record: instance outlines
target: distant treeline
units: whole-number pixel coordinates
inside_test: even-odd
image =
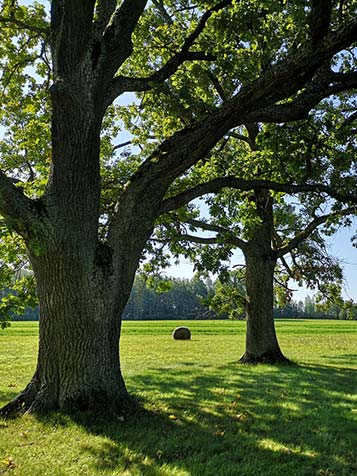
[[[227,319],[231,316],[226,312],[222,312],[214,299],[216,284],[209,279],[203,279],[196,277],[190,279],[145,279],[139,275],[135,281],[130,298],[123,316],[123,320],[174,320],[195,319],[199,320],[206,319]],[[291,301],[283,307],[275,307],[274,314],[276,318],[305,318],[328,319],[357,319],[357,309],[354,304],[349,309],[333,304],[321,308],[312,297],[308,297],[303,301]],[[27,321],[38,320],[38,310],[26,308],[23,316],[14,315],[12,320],[23,320]],[[244,310],[237,315],[244,319]]]

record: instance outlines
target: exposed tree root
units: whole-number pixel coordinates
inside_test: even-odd
[[[290,360],[285,357],[280,350],[276,350],[272,351],[268,351],[260,355],[251,354],[247,352],[240,358],[239,363],[246,364],[291,364]]]
[[[13,418],[26,412],[30,409],[34,402],[38,391],[38,384],[34,378],[22,392],[6,405],[0,409],[0,417],[5,418]]]
[[[7,418],[14,418],[24,413],[29,413],[42,414],[58,410],[67,414],[90,413],[102,417],[110,416],[111,417],[128,415],[137,411],[139,405],[135,398],[131,397],[126,391],[125,387],[119,394],[114,396],[104,391],[95,390],[72,394],[65,398],[62,398],[59,402],[57,392],[52,388],[45,384],[39,385],[38,381],[33,379],[25,389],[9,403],[0,409],[0,417]]]

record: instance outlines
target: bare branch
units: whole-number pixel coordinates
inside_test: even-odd
[[[105,83],[111,81],[118,69],[131,54],[133,50],[132,37],[133,32],[147,4],[147,0],[124,0],[119,8],[116,9],[104,31],[102,39],[99,45],[97,54],[98,58],[97,63],[97,69],[101,72],[100,76],[100,82]],[[111,4],[107,10],[107,16],[111,10]]]
[[[322,99],[341,92],[357,88],[357,72],[346,73],[342,74],[330,71],[329,73],[322,75],[315,79],[292,101],[288,103],[280,104],[254,111],[247,116],[249,121],[256,122],[283,122],[299,120],[306,118],[313,107],[315,107]]]
[[[296,289],[288,288],[290,287],[286,284],[282,282],[275,276],[273,278],[276,283],[281,287],[291,292],[296,291]]]
[[[233,131],[232,131],[227,134],[228,137],[235,138],[235,139],[243,141],[249,144],[250,146],[250,141],[249,137],[242,134],[237,133]]]
[[[296,278],[296,277],[291,269],[291,268],[285,259],[284,256],[280,256],[279,258],[282,264],[286,270],[288,275],[290,278],[295,280]]]
[[[222,101],[224,101],[228,99],[228,95],[225,92],[217,77],[209,70],[207,70],[207,73],[213,84]]]
[[[244,125],[248,133],[248,137],[242,134],[237,133],[234,131],[229,132],[226,136],[234,138],[245,142],[250,146],[251,150],[256,150],[256,138],[259,132],[259,129],[256,123],[248,123]]]
[[[127,146],[132,144],[132,141],[131,140],[121,143],[118,144],[113,146],[112,150],[114,153],[114,151]]]
[[[188,234],[180,234],[171,239],[171,241],[188,241],[193,243],[210,245],[215,244],[221,244],[222,242],[221,238],[215,237],[201,237]]]
[[[254,151],[258,150],[257,144],[256,143],[256,139],[259,133],[259,125],[256,123],[249,123],[249,122],[244,124],[245,127],[248,133],[250,147],[252,151]]]
[[[200,220],[194,219],[185,219],[185,223],[186,223],[193,226],[193,227],[197,227],[207,231],[211,231],[223,234],[228,234],[232,233],[230,229],[221,226],[205,222]]]

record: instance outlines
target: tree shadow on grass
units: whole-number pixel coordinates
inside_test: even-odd
[[[73,417],[77,424],[85,427],[86,431],[101,438],[92,444],[84,443],[79,450],[88,455],[93,465],[93,474],[148,476],[248,476],[258,475],[281,476],[288,474],[296,476],[353,476],[357,470],[355,425],[353,407],[353,398],[356,372],[349,369],[308,365],[251,367],[232,363],[225,366],[194,371],[191,365],[182,365],[177,369],[153,369],[131,378],[130,385],[136,392],[143,409],[125,420],[115,419],[100,421],[89,416]]]
[[[4,390],[0,390],[0,408],[8,402],[12,400],[16,397],[19,392],[19,391],[17,388],[13,387],[9,387],[9,389]]]
[[[343,355],[333,356],[325,355],[321,357],[326,361],[334,364],[338,363],[339,365],[343,365],[347,366],[351,365],[352,362],[357,362],[357,354],[341,354]]]

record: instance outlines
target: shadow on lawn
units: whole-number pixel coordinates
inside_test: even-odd
[[[16,388],[12,387],[8,387],[8,391],[7,389],[3,391],[1,389],[0,392],[0,408],[8,402],[15,398],[19,392],[20,391]]]
[[[137,393],[140,403],[146,408],[126,420],[99,421],[81,417],[74,420],[90,433],[107,437],[97,445],[82,445],[80,451],[88,453],[93,464],[93,475],[97,472],[113,475],[158,476],[254,476],[258,475],[281,476],[288,474],[295,476],[351,476],[357,472],[356,449],[352,405],[353,383],[357,374],[354,370],[319,366],[299,366],[259,367],[243,366],[233,363],[225,367],[205,369],[199,376],[190,366],[181,365],[179,369],[158,369],[149,371],[141,376],[132,377],[130,383]],[[53,424],[52,418],[62,418],[54,415],[48,423]]]
[[[343,355],[333,356],[329,356],[327,355],[322,357],[325,361],[330,362],[334,364],[338,363],[340,365],[344,365],[348,367],[353,362],[357,362],[357,354],[341,354]]]

